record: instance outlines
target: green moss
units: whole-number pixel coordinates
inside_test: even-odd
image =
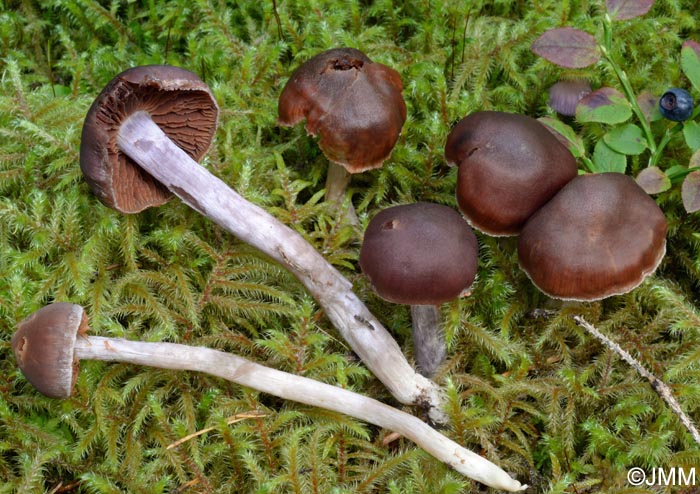
[[[597,66],[577,71],[561,70],[530,53],[530,43],[546,29],[567,24],[599,34],[603,2],[538,0],[474,2],[293,0],[217,2],[212,0],[120,2],[3,1],[0,8],[0,458],[0,493],[28,492],[133,493],[181,492],[470,493],[478,487],[403,440],[382,444],[386,432],[340,415],[279,400],[202,375],[100,363],[84,363],[73,398],[57,402],[38,395],[18,372],[8,343],[17,322],[46,303],[63,299],[86,306],[94,334],[184,342],[234,351],[262,363],[348,388],[396,405],[383,387],[364,369],[299,283],[279,267],[174,200],[156,210],[125,218],[99,204],[83,181],[77,164],[82,120],[92,99],[117,72],[137,64],[168,63],[193,69],[210,84],[222,110],[216,141],[204,164],[243,195],[298,230],[354,283],[356,291],[393,332],[410,359],[408,309],[378,300],[356,266],[360,234],[337,221],[321,196],[327,161],[301,127],[283,129],[276,126],[277,97],[293,69],[320,50],[342,45],[355,47],[401,72],[409,117],[391,160],[381,169],[352,177],[353,198],[362,224],[386,205],[421,200],[454,205],[455,170],[446,166],[442,150],[451,125],[470,111],[492,109],[548,116],[546,89],[562,75],[585,75],[597,85],[616,85],[616,75]],[[700,219],[684,212],[677,189],[655,196],[669,219],[669,252],[658,273],[630,294],[595,303],[555,308],[518,269],[514,241],[480,236],[480,269],[472,296],[443,306],[450,356],[437,381],[445,385],[451,422],[445,433],[533,485],[533,492],[622,492],[629,467],[700,467],[699,447],[645,380],[575,325],[570,316],[580,314],[618,342],[671,387],[688,415],[700,421],[700,296]],[[678,60],[681,41],[700,38],[694,1],[658,0],[648,15],[616,25],[615,50],[634,88],[655,92],[684,83]],[[690,150],[670,142],[662,165],[688,162]],[[588,153],[606,128],[590,126],[580,130]],[[228,425],[228,417],[255,410],[264,414]],[[167,450],[174,441],[211,426],[212,430]]]

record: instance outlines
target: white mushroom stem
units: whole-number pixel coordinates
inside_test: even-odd
[[[434,457],[447,464],[463,475],[495,488],[511,491],[518,491],[526,488],[493,463],[449,439],[416,417],[365,396],[331,385],[266,367],[230,353],[203,347],[196,347],[171,343],[153,343],[92,336],[77,337],[73,356],[79,360],[96,360],[120,362],[170,369],[204,372],[277,397],[345,414],[395,432],[405,436]]]
[[[117,139],[120,150],[130,157],[148,173],[171,191],[190,207],[207,217],[237,237],[255,247],[281,264],[296,276],[319,303],[332,323],[365,364],[401,403],[426,406],[431,420],[440,423],[447,421],[442,408],[443,395],[435,383],[416,373],[406,359],[395,340],[353,292],[351,283],[324,259],[303,237],[262,209],[246,200],[192,159],[166,136],[146,112],[136,112],[122,123]]]
[[[411,309],[414,356],[419,372],[426,377],[432,377],[443,362],[446,355],[446,345],[444,333],[440,325],[440,311],[438,306],[434,305],[412,305]]]

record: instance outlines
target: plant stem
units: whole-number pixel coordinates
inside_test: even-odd
[[[447,420],[442,409],[442,393],[436,384],[417,373],[408,363],[395,340],[353,292],[351,283],[339,272],[300,235],[261,208],[246,200],[192,159],[169,139],[145,112],[136,112],[122,123],[117,139],[120,150],[129,156],[148,173],[176,195],[186,204],[237,237],[253,246],[281,264],[296,276],[323,308],[329,319],[366,365],[401,403],[426,405],[432,421],[443,423]]]
[[[92,336],[79,336],[76,340],[74,354],[77,359],[123,362],[168,369],[204,372],[284,399],[345,414],[401,434],[438,459],[444,462],[462,474],[492,487],[517,492],[526,488],[493,463],[449,439],[416,417],[354,392],[307,378],[266,367],[230,353],[203,347],[196,347],[171,343],[144,342]]]
[[[602,334],[599,330],[589,323],[582,316],[573,316],[575,323],[584,329],[616,354],[636,370],[638,374],[647,379],[650,383],[652,387],[663,400],[679,418],[680,422],[684,425],[696,443],[700,445],[700,433],[692,421],[683,411],[680,405],[673,395],[671,389],[661,380],[655,376],[645,368],[631,355],[617,344]]]
[[[418,370],[423,375],[430,378],[434,375],[438,367],[443,363],[446,353],[446,345],[444,333],[440,327],[440,316],[439,307],[435,305],[412,305],[411,309],[414,356]]]

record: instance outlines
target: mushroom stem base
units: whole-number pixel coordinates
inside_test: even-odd
[[[77,337],[75,348],[75,358],[129,363],[168,369],[197,371],[206,373],[285,399],[341,413],[402,434],[432,455],[466,476],[490,486],[510,491],[520,491],[526,488],[493,463],[449,439],[416,417],[365,396],[334,386],[303,377],[266,367],[230,353],[203,347],[196,347],[171,343],[153,343],[101,337]]]
[[[326,201],[335,203],[338,211],[352,225],[359,226],[359,220],[351,200],[346,200],[346,192],[351,180],[352,175],[341,165],[333,162],[329,162],[328,172],[325,185],[326,190],[325,195]]]
[[[122,123],[117,138],[117,144],[120,150],[130,157],[152,176],[189,206],[240,239],[256,248],[281,264],[296,276],[323,308],[332,323],[365,364],[401,403],[426,406],[431,419],[441,424],[447,421],[442,408],[444,398],[440,389],[435,383],[416,373],[407,361],[396,341],[354,293],[350,282],[332,266],[298,233],[282,223],[264,210],[246,200],[192,159],[169,139],[145,112],[135,112]]]

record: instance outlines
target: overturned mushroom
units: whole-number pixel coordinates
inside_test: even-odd
[[[351,174],[379,167],[390,155],[397,141],[406,117],[406,106],[401,93],[403,87],[399,74],[387,66],[372,61],[361,51],[350,48],[337,48],[322,52],[302,64],[291,76],[280,96],[278,108],[278,125],[293,126],[305,119],[305,127],[308,134],[319,137],[319,146],[330,162],[326,185],[326,197],[328,201],[342,202]]]
[[[449,164],[458,165],[458,180],[456,192],[459,208],[473,227],[489,235],[505,236],[518,234],[527,219],[569,181],[577,175],[577,167],[575,159],[566,147],[560,143],[546,127],[533,118],[518,114],[490,111],[480,111],[467,116],[454,126],[447,139],[445,155]]]
[[[350,282],[324,259],[303,237],[258,206],[251,204],[196,162],[186,151],[203,146],[206,138],[191,128],[210,127],[216,120],[217,107],[206,87],[193,73],[167,66],[136,67],[118,75],[105,88],[90,108],[85,121],[80,157],[81,167],[89,186],[105,204],[126,213],[161,204],[166,193],[154,193],[153,189],[172,192],[186,204],[237,237],[255,247],[281,264],[296,276],[325,310],[326,315],[366,365],[401,403],[426,405],[432,420],[445,422],[440,389],[433,382],[418,374],[408,363],[394,339],[354,293]],[[181,134],[186,143],[182,149],[157,122],[180,122],[171,133]],[[210,100],[206,115],[198,112],[204,98]],[[125,194],[130,197],[126,202],[118,199]],[[122,207],[125,202],[139,207]],[[190,98],[196,99],[190,107]]]
[[[391,207],[383,210],[373,217],[366,230],[359,258],[360,266],[379,296],[386,300],[411,306],[414,354],[418,369],[424,376],[431,377],[445,358],[446,350],[444,335],[439,326],[439,305],[464,295],[471,286],[476,276],[478,249],[476,236],[460,214],[448,206],[422,202]]]
[[[443,461],[462,474],[490,486],[511,491],[518,491],[526,488],[493,463],[452,441],[416,417],[364,396],[344,389],[307,378],[272,369],[229,353],[207,348],[170,343],[152,343],[87,335],[88,323],[86,314],[81,306],[64,302],[58,302],[44,307],[20,322],[12,340],[14,354],[20,368],[30,382],[41,392],[51,397],[65,398],[71,395],[81,359],[120,362],[170,369],[204,372],[278,397],[345,414],[402,434],[439,460]]]

